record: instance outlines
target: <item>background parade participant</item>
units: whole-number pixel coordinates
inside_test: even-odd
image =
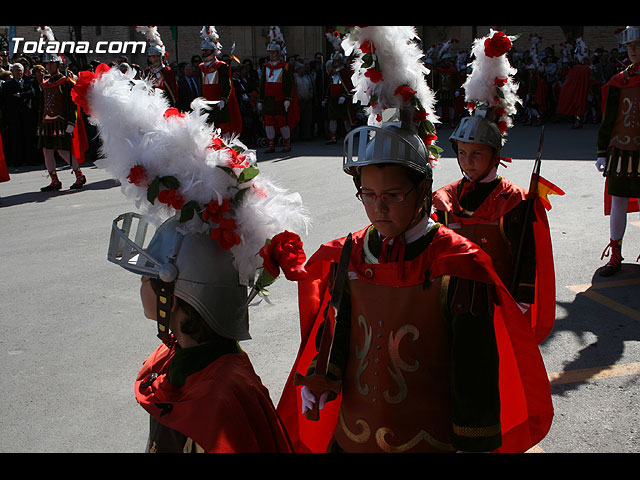
[[[242,118],[232,82],[232,75],[228,64],[218,59],[221,52],[222,46],[219,42],[219,36],[214,26],[203,26],[201,31],[202,41],[201,46],[203,61],[199,66],[202,73],[202,94],[206,100],[219,102],[209,108],[209,121],[217,128],[221,129],[222,134],[229,134],[240,135],[242,131]]]
[[[101,65],[94,75],[85,71],[76,87],[76,94],[103,140],[104,157],[95,163],[119,180],[124,194],[140,208],[140,213],[132,212],[118,216],[113,223],[108,259],[142,277],[141,298],[145,315],[156,320],[158,335],[163,342],[145,361],[135,382],[136,399],[150,416],[148,452],[291,452],[291,446],[267,391],[238,342],[250,339],[248,303],[278,277],[281,268],[287,279],[296,280],[305,277],[303,245],[295,231],[306,230],[308,219],[298,193],[286,191],[258,173],[255,153],[235,139],[223,140],[201,113],[206,100],[196,100],[193,112],[187,114],[170,107],[168,101],[145,80],[135,80],[133,70],[122,71]],[[154,227],[159,224],[150,241],[146,243]]]
[[[337,143],[338,122],[342,123],[345,133],[349,132],[355,123],[355,114],[353,102],[351,100],[351,94],[353,87],[351,80],[351,70],[345,60],[344,54],[340,46],[340,35],[336,32],[328,32],[326,35],[332,44],[335,50],[327,64],[328,83],[329,82],[326,94],[325,103],[327,110],[329,137],[328,143],[333,144]]]
[[[610,214],[610,240],[601,257],[611,256],[610,260],[599,271],[600,276],[610,276],[621,270],[622,259],[622,241],[625,233],[628,211],[637,210],[637,199],[640,195],[640,143],[638,133],[640,126],[640,26],[627,26],[622,35],[622,43],[626,46],[631,64],[624,70],[613,76],[602,88],[603,118],[598,132],[596,168],[605,175],[605,214]],[[630,199],[634,199],[634,205],[632,209]]]
[[[55,152],[71,167],[76,179],[70,189],[80,189],[86,182],[86,178],[79,166],[81,155],[86,149],[86,135],[83,135],[82,124],[78,109],[71,96],[71,90],[76,82],[61,70],[63,59],[56,53],[44,53],[43,58],[43,63],[49,75],[42,83],[43,91],[42,101],[39,114],[38,137],[38,148],[42,148],[47,172],[51,179],[51,184],[41,188],[41,191],[50,191],[62,189],[62,184],[57,175]],[[40,28],[42,37],[48,42],[56,41],[54,35],[50,27],[44,26]]]
[[[272,26],[270,30],[270,42],[267,48],[269,57],[263,66],[260,85],[258,110],[262,113],[268,144],[267,153],[273,153],[275,149],[276,128],[282,137],[283,143],[283,152],[291,152],[291,131],[297,125],[299,118],[293,73],[285,59],[286,53],[283,36],[277,26]]]
[[[368,106],[369,126],[354,129],[345,139],[344,171],[352,176],[371,226],[321,246],[305,266],[310,277],[299,284],[302,344],[278,407],[297,451],[395,452],[524,451],[546,435],[553,415],[548,381],[537,344],[521,312],[496,275],[488,255],[465,238],[432,220],[429,215],[432,179],[431,157],[440,151],[432,143],[435,137],[434,95],[425,82],[426,71],[413,27],[355,27],[342,43],[347,56],[354,52],[354,100]],[[379,123],[385,110],[399,109],[400,125]],[[373,62],[363,63],[364,52],[375,52]],[[318,420],[313,416],[322,405]]]
[[[178,91],[176,73],[166,62],[168,55],[160,35],[156,26],[136,26],[136,30],[145,36],[147,43],[147,47],[146,51],[147,57],[147,66],[144,70],[144,75],[151,79],[153,87],[163,91],[172,108],[178,106]]]
[[[464,85],[467,103],[472,115],[462,119],[450,137],[463,178],[434,192],[433,207],[438,221],[468,238],[485,250],[492,258],[495,269],[516,300],[525,308],[540,342],[546,338],[555,321],[555,278],[550,233],[545,209],[535,190],[530,196],[525,189],[498,175],[498,167],[503,159],[500,155],[520,99],[517,95],[518,86],[512,78],[516,71],[510,64],[507,55],[514,38],[493,30],[485,37],[477,39],[473,45],[471,71]]]

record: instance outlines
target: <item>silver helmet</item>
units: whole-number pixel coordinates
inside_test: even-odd
[[[382,127],[370,125],[357,128],[348,133],[344,142],[343,169],[346,173],[355,177],[360,167],[373,164],[397,164],[402,165],[420,173],[428,179],[432,179],[432,170],[429,153],[426,146],[406,117],[412,113],[408,109],[401,111],[402,121],[400,125],[393,124]]]
[[[145,248],[145,241],[149,236],[150,225],[140,214],[131,212],[119,216],[113,221],[108,256],[108,260],[134,273],[154,278],[171,285],[174,295],[190,304],[216,333],[224,337],[239,340],[250,340],[248,320],[247,287],[240,284],[237,271],[233,263],[233,258],[230,252],[221,248],[205,233],[195,233],[184,231],[177,217],[170,218],[159,226]]]
[[[627,26],[621,35],[621,43],[625,45],[636,41],[640,40],[640,26]]]
[[[489,109],[481,107],[479,107],[473,116],[464,117],[455,129],[449,138],[455,151],[457,152],[457,141],[461,141],[467,143],[476,143],[490,146],[499,154],[503,145],[503,137],[496,123],[489,118]]]

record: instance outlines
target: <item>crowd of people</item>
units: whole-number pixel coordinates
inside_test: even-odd
[[[602,116],[600,90],[612,76],[626,68],[630,63],[626,48],[622,47],[607,50],[599,47],[591,51],[580,38],[574,43],[566,42],[561,45],[559,51],[553,46],[538,48],[541,37],[530,35],[530,48],[523,48],[524,39],[520,39],[508,54],[512,67],[517,70],[513,77],[519,86],[518,94],[522,101],[514,120],[517,124],[538,125],[549,122],[571,122],[574,128],[580,128],[585,122],[600,123]],[[456,48],[459,43],[454,39],[444,44],[433,46],[426,51],[426,62],[431,71],[430,86],[437,92],[439,103],[439,113],[444,123],[454,125],[467,114],[464,92],[461,87],[469,73],[469,57],[466,50]]]
[[[571,122],[576,129],[586,122],[599,123],[602,118],[600,89],[612,76],[628,66],[629,60],[625,48],[606,50],[600,48],[580,54],[575,44],[563,44],[560,53],[550,46],[539,52],[532,38],[532,48],[509,51],[510,62],[517,70],[515,78],[519,85],[519,95],[523,102],[514,119],[516,123],[538,125],[547,122]],[[0,127],[6,164],[13,167],[43,165],[43,152],[37,146],[37,128],[42,115],[43,81],[49,75],[40,57],[18,54],[11,56],[3,50],[0,54]],[[290,133],[293,142],[323,138],[333,144],[337,135],[344,136],[350,129],[367,122],[361,108],[351,105],[349,116],[331,126],[329,99],[336,70],[337,54],[327,58],[319,51],[311,59],[294,54],[285,56],[295,84],[299,121]],[[426,48],[424,60],[430,71],[428,82],[438,97],[438,113],[444,125],[453,126],[468,114],[462,85],[469,74],[469,54],[453,40]],[[268,56],[260,58],[256,66],[251,59],[241,59],[223,53],[218,60],[227,64],[242,119],[241,140],[253,149],[267,144],[263,114],[259,109],[261,79]],[[200,69],[202,54],[197,52],[187,61],[168,63],[175,77],[175,107],[182,111],[189,111],[191,100],[204,94]],[[94,70],[100,62],[92,61],[89,65],[61,64],[66,76],[76,78],[80,70]],[[132,64],[124,57],[110,63],[113,67],[125,63],[136,70],[139,76],[144,75],[148,67]],[[91,135],[88,157],[97,155],[97,140]],[[92,127],[81,113],[85,126],[90,132]]]

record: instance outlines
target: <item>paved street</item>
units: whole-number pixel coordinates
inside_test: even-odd
[[[43,168],[11,173],[11,182],[0,183],[0,352],[3,370],[0,387],[0,452],[143,452],[149,422],[133,396],[133,382],[143,359],[157,346],[154,323],[143,317],[139,296],[140,278],[106,261],[111,221],[119,214],[134,209],[107,174],[91,165],[84,168],[89,183],[81,191],[69,191],[74,175],[66,168],[59,174],[64,189],[57,193],[41,193],[38,189],[49,182]],[[599,258],[608,241],[608,218],[603,215],[603,178],[594,167],[597,125],[587,125],[581,130],[572,130],[569,124],[548,124],[545,130],[542,175],[563,189],[567,195],[551,197],[552,210],[548,212],[556,262],[557,317],[555,329],[541,347],[552,385],[555,418],[548,436],[531,452],[550,453],[640,452],[640,294],[640,215],[630,213],[623,251],[623,272],[607,280],[594,274],[605,261]],[[283,187],[299,190],[313,220],[309,233],[302,235],[308,257],[324,242],[363,227],[367,221],[350,178],[342,172],[342,145],[328,146],[321,140],[295,143],[289,156],[259,154],[261,174],[269,176]],[[271,289],[271,305],[263,303],[251,309],[252,340],[242,343],[276,404],[298,348],[299,336],[295,284],[280,279]],[[528,186],[538,143],[539,127],[515,126],[502,153],[514,161],[501,173],[520,185]],[[439,145],[446,149],[434,173],[434,189],[457,179],[460,174],[447,140],[452,129],[438,128]]]

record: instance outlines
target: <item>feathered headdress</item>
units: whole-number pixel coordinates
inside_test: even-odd
[[[180,113],[145,80],[135,80],[133,70],[124,72],[101,65],[94,74],[84,72],[73,91],[74,101],[88,109],[91,123],[97,126],[101,138],[104,157],[95,163],[120,181],[122,193],[134,202],[140,210],[156,223],[176,215],[187,232],[207,232],[218,245],[232,254],[242,283],[261,290],[276,279],[282,269],[289,280],[301,279],[305,257],[297,232],[306,232],[309,220],[298,193],[287,191],[258,173],[255,151],[247,149],[237,138],[223,139],[206,120],[200,100],[195,99],[192,113]]]
[[[589,54],[589,50],[587,46],[581,36],[576,39],[575,55],[577,62],[581,63],[588,58]]]
[[[41,26],[36,29],[40,34],[41,37],[47,41],[55,41],[55,37],[53,32],[51,28],[48,26]]]
[[[503,136],[513,124],[513,116],[517,111],[517,104],[522,102],[517,94],[518,87],[513,78],[517,71],[510,63],[507,57],[507,52],[512,48],[512,41],[518,37],[506,35],[502,32],[491,29],[489,35],[474,40],[471,52],[472,60],[471,71],[462,87],[465,91],[465,99],[467,103],[467,107],[472,115],[479,109],[487,110],[486,118],[495,122]]]
[[[282,56],[286,56],[286,45],[283,34],[278,26],[270,26],[268,36],[269,42],[269,46],[273,45],[277,45],[279,48]]]
[[[202,38],[201,49],[207,49],[215,51],[217,55],[222,50],[222,46],[219,41],[219,36],[214,26],[203,26],[200,33]]]
[[[369,26],[365,27],[355,27],[343,38],[342,47],[346,56],[354,55],[352,80],[354,87],[353,102],[360,102],[365,106],[369,125],[378,125],[382,123],[384,110],[395,109],[409,116],[411,125],[422,139],[432,157],[437,158],[442,149],[432,143],[437,139],[434,124],[440,122],[435,113],[435,95],[426,82],[429,71],[423,60],[423,56],[414,27],[408,26]]]
[[[135,28],[139,33],[143,34],[146,40],[148,47],[147,54],[159,54],[164,58],[167,54],[167,53],[161,37],[158,30],[157,26],[136,26]]]
[[[40,33],[41,38],[43,39],[45,44],[56,41],[53,30],[48,26],[41,26],[36,28],[36,31]],[[43,62],[57,62],[55,61],[64,62],[63,57],[56,53],[48,52],[43,53]]]
[[[331,29],[325,33],[325,36],[331,45],[334,51],[338,53],[342,51],[341,42],[342,44],[342,37],[340,32]]]

